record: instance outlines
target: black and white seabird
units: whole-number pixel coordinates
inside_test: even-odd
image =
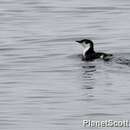
[[[84,40],[76,41],[76,42],[80,43],[83,47],[84,48],[83,55],[83,60],[90,61],[95,59],[100,58],[104,60],[110,60],[112,58],[112,54],[110,54],[99,52],[95,52],[94,49],[94,45],[93,41],[92,41],[88,39],[82,39]],[[88,46],[87,45],[89,45],[89,49]]]

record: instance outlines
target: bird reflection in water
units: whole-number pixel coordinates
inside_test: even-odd
[[[93,87],[95,83],[94,74],[94,73],[96,70],[96,66],[91,64],[86,64],[82,65],[83,72],[82,76],[83,82],[83,88],[86,89],[92,89],[95,87]]]

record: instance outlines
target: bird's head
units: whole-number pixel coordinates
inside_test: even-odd
[[[88,44],[93,44],[93,42],[91,40],[87,39],[82,39],[84,40],[75,41],[81,44],[84,48],[88,47]]]

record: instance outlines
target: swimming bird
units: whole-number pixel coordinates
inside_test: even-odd
[[[82,39],[84,40],[76,41],[76,42],[80,43],[83,47],[84,48],[83,55],[83,60],[90,61],[94,60],[95,59],[100,58],[107,61],[111,59],[112,58],[112,54],[110,54],[99,52],[95,52],[94,48],[94,44],[92,40],[86,39]],[[89,49],[88,46],[87,45],[89,45]]]

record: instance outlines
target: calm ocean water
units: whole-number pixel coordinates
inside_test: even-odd
[[[124,0],[60,0],[0,0],[0,130],[81,130],[92,129],[90,128],[84,128],[82,124],[82,120],[130,120],[130,0]],[[96,60],[92,62],[86,62],[82,61],[79,55],[82,53],[82,49],[75,41],[83,38],[91,38],[95,43],[95,49],[98,51],[113,53],[114,57],[111,61],[107,62],[100,60]],[[119,130],[121,128],[115,128],[115,129]],[[126,130],[130,128],[122,128]]]

